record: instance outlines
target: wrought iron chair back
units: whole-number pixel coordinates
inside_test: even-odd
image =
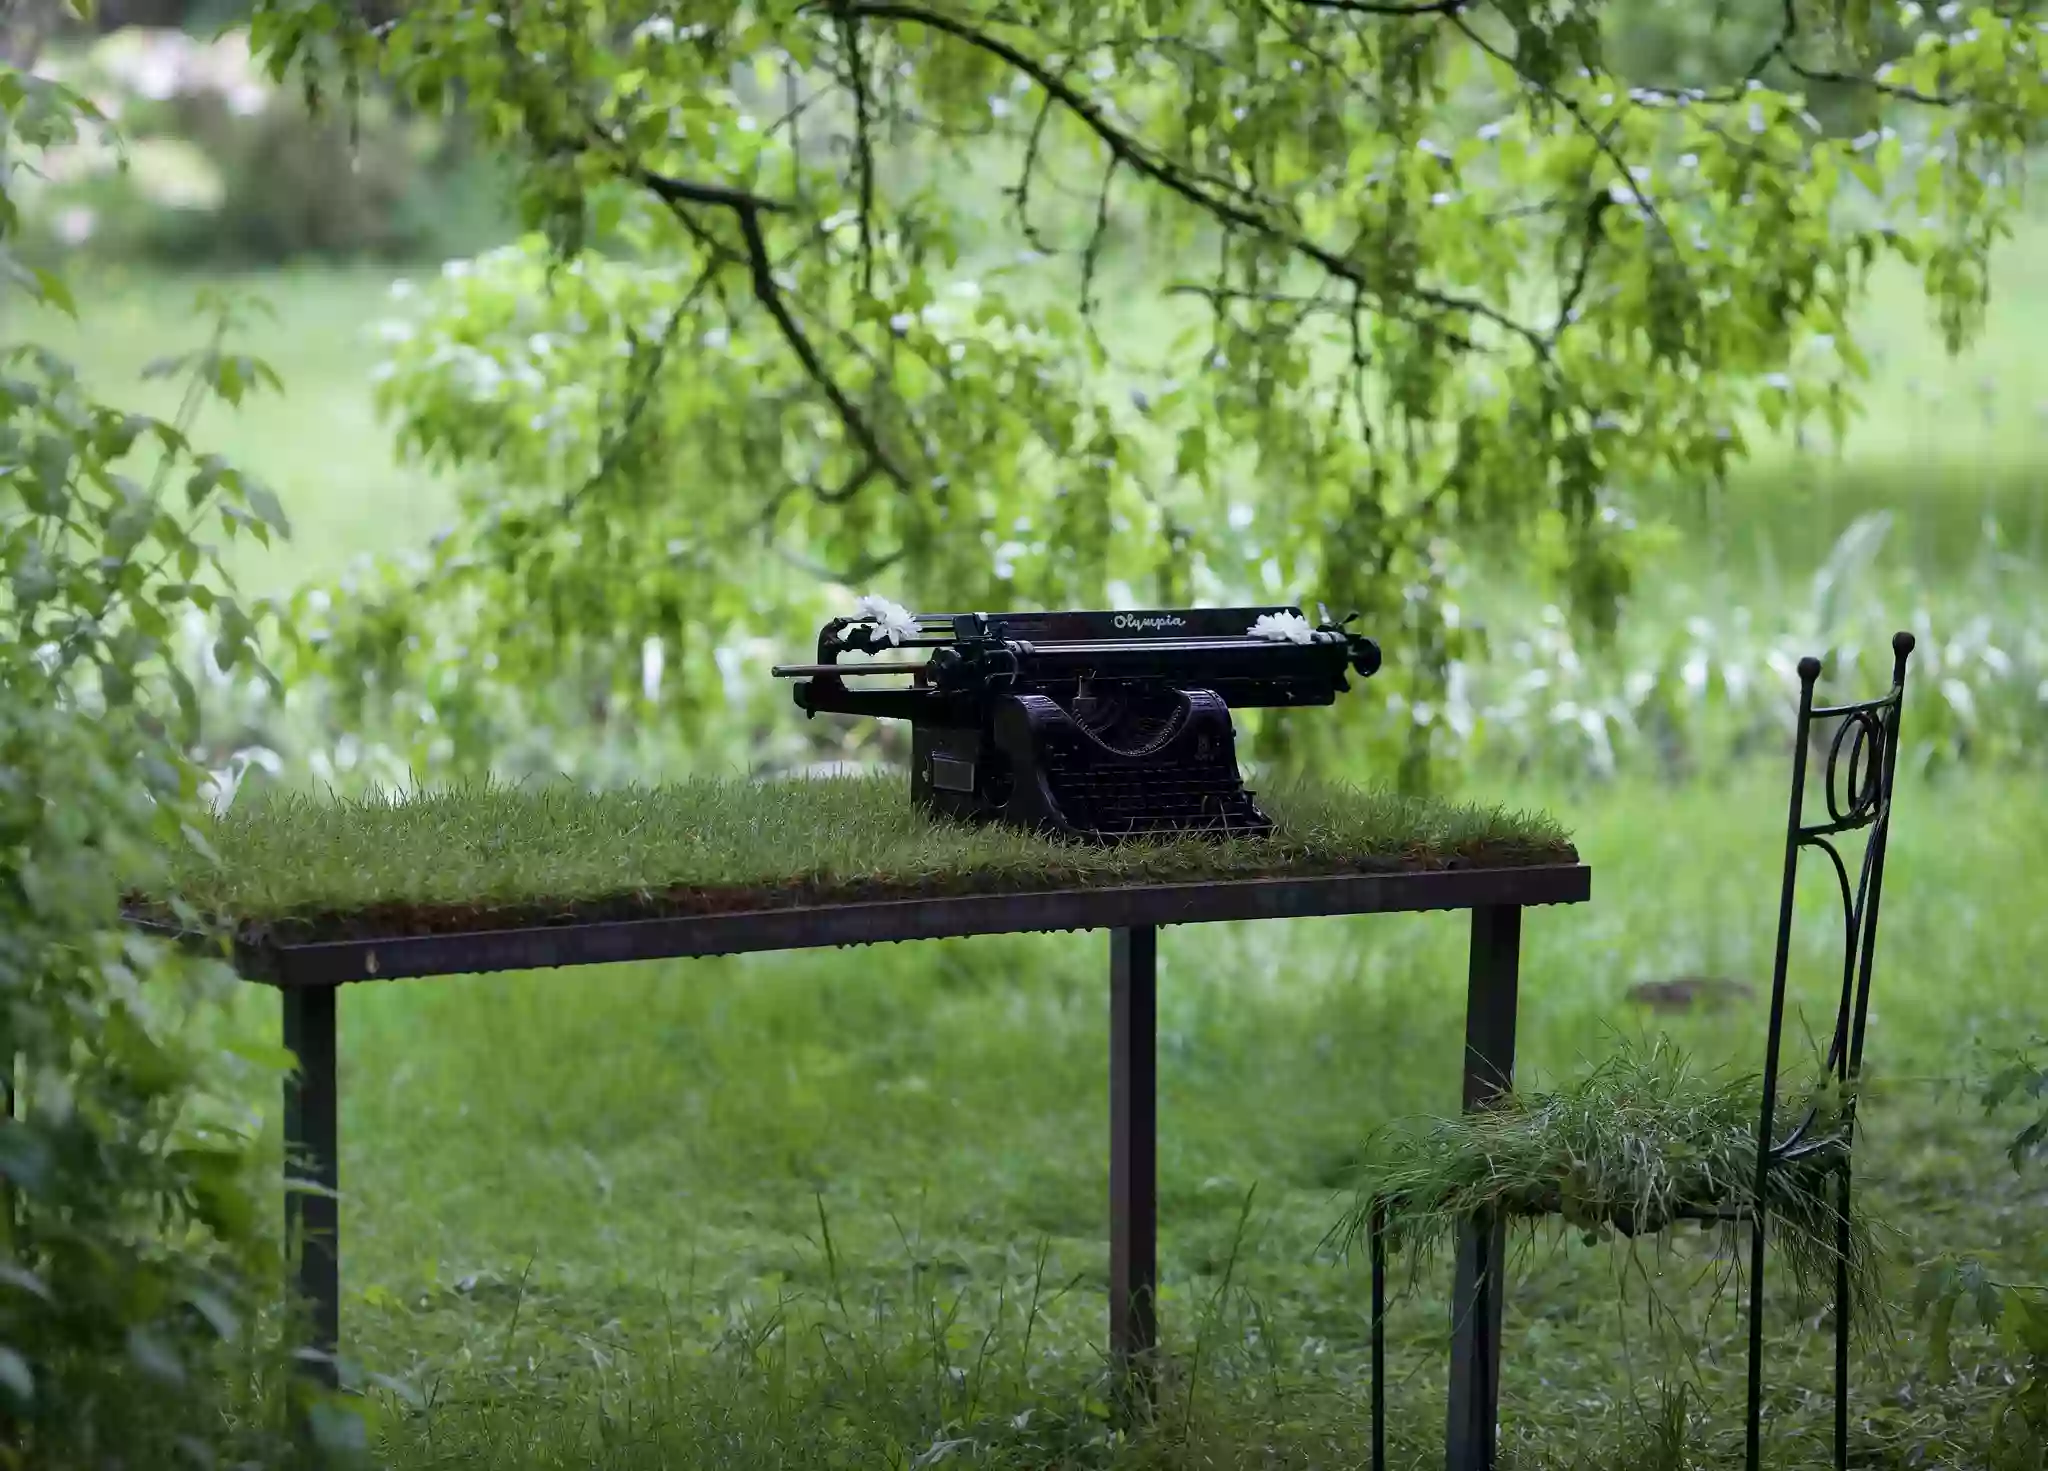
[[[1760,1469],[1767,1206],[1771,1171],[1796,1165],[1816,1170],[1819,1187],[1834,1186],[1835,1338],[1834,1464],[1846,1471],[1848,1358],[1851,1320],[1851,1162],[1856,1082],[1862,1068],[1884,868],[1898,756],[1906,670],[1915,639],[1902,631],[1893,637],[1894,667],[1889,691],[1869,701],[1829,706],[1815,705],[1821,662],[1809,656],[1798,663],[1800,689],[1756,1148],[1753,1197],[1746,1207],[1731,1204],[1710,1217],[1737,1228],[1746,1216],[1751,1228],[1746,1435],[1746,1471]],[[1822,1126],[1823,1100],[1815,1100],[1781,1136],[1777,1114],[1792,932],[1800,858],[1810,848],[1824,853],[1835,876],[1843,909],[1843,959],[1825,1070],[1839,1086],[1830,1116]],[[1386,1465],[1385,1416],[1386,1201],[1374,1196],[1364,1223],[1371,1250],[1372,1467],[1379,1471]],[[1808,820],[1808,786],[1813,754],[1825,749],[1821,783],[1826,816]],[[1836,839],[1859,831],[1866,835],[1854,882]],[[1489,1434],[1467,1451],[1475,1468],[1493,1465],[1493,1436]]]
[[[1746,1456],[1748,1471],[1760,1466],[1767,1195],[1770,1172],[1826,1148],[1837,1149],[1834,1458],[1837,1469],[1847,1465],[1847,1383],[1851,1307],[1849,1282],[1851,1161],[1857,1081],[1863,1062],[1883,876],[1893,802],[1907,663],[1916,641],[1902,631],[1893,637],[1894,666],[1890,689],[1874,700],[1820,707],[1813,702],[1822,662],[1807,656],[1797,666],[1801,685],[1757,1139],[1755,1195],[1751,1221]],[[1825,1068],[1840,1085],[1840,1117],[1826,1138],[1812,1136],[1821,1104],[1810,1104],[1794,1126],[1778,1137],[1776,1120],[1790,951],[1800,857],[1809,848],[1825,854],[1837,882],[1844,922],[1842,968]],[[1825,739],[1826,757],[1821,781],[1826,817],[1807,820],[1809,760]],[[1856,881],[1835,840],[1853,831],[1866,833]]]

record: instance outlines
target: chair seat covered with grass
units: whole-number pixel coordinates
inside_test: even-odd
[[[1370,1149],[1343,1235],[1368,1242],[1372,1274],[1373,1467],[1385,1467],[1385,1316],[1388,1253],[1421,1259],[1462,1231],[1495,1232],[1518,1223],[1561,1220],[1593,1237],[1651,1238],[1678,1229],[1746,1229],[1749,1247],[1746,1466],[1755,1471],[1761,1459],[1762,1321],[1767,1244],[1776,1244],[1801,1291],[1832,1291],[1835,1341],[1834,1462],[1846,1467],[1848,1343],[1867,1303],[1873,1255],[1851,1191],[1856,1082],[1861,1069],[1910,634],[1895,635],[1892,688],[1878,699],[1828,708],[1814,705],[1820,661],[1803,659],[1775,958],[1762,1074],[1716,1079],[1693,1069],[1669,1042],[1629,1048],[1561,1089],[1524,1093],[1508,1089],[1459,1117],[1416,1121],[1386,1131]],[[1810,1087],[1789,1090],[1780,1076],[1790,945],[1800,855],[1810,849],[1824,853],[1838,885],[1844,914],[1843,955],[1833,1028],[1822,1074]],[[1809,756],[1824,749],[1825,818],[1807,820]],[[1855,880],[1835,839],[1853,831],[1866,835]],[[1471,1453],[1476,1464],[1492,1464],[1491,1433]]]

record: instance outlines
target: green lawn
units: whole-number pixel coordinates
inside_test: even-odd
[[[429,475],[398,465],[389,431],[375,414],[370,373],[381,355],[374,324],[391,311],[389,271],[304,269],[260,277],[211,281],[119,274],[73,283],[81,311],[77,323],[46,313],[39,336],[71,357],[98,391],[118,405],[169,417],[178,409],[179,384],[142,379],[143,368],[154,359],[204,346],[211,323],[194,312],[201,287],[223,284],[245,299],[267,303],[273,315],[257,317],[234,346],[270,362],[283,380],[285,393],[253,396],[238,409],[209,403],[194,428],[197,441],[265,479],[277,490],[293,523],[293,539],[267,551],[252,544],[234,547],[230,565],[250,592],[282,591],[309,577],[335,574],[354,556],[418,545],[445,523],[454,503],[450,488]]]
[[[1104,1300],[1106,949],[1101,935],[1010,938],[348,988],[341,1004],[347,1342],[366,1361],[414,1377],[430,1406],[386,1427],[400,1466],[698,1467],[907,1466],[953,1439],[952,1465],[1358,1467],[1364,1464],[1365,1273],[1320,1253],[1369,1130],[1393,1117],[1456,1105],[1464,936],[1458,918],[1405,916],[1167,930],[1161,957],[1163,1312],[1172,1356],[1161,1462],[1110,1441],[1097,1414]],[[1998,1123],[1936,1084],[2041,1025],[2048,915],[2038,903],[2048,799],[1982,778],[1905,784],[1887,886],[1860,1172],[1877,1210],[1907,1229],[1885,1260],[1946,1245],[1976,1250],[2013,1275],[2048,1273],[2038,1190],[2006,1168]],[[1630,1002],[1634,983],[1697,973],[1767,986],[1781,801],[1776,785],[1550,794],[1595,870],[1595,902],[1527,918],[1520,1048],[1527,1083],[1573,1077],[1626,1039],[1664,1030],[1704,1068],[1760,1066],[1760,1002],[1672,1017]],[[1691,1356],[1693,1338],[1652,1333],[1645,1304],[1650,1286],[1696,1317],[1713,1288],[1709,1243],[1691,1235],[1619,1286],[1615,1252],[1546,1236],[1518,1255],[1509,1310],[1503,1433],[1514,1465],[1675,1466],[1642,1448],[1660,1404],[1649,1376]],[[1993,1384],[1981,1335],[1960,1335],[1961,1383],[1935,1382],[1911,1331],[1860,1364],[1856,1465],[1969,1464]],[[1441,1425],[1446,1277],[1439,1263],[1396,1311],[1393,1402],[1401,1441],[1425,1464]],[[1773,1466],[1818,1466],[1826,1354],[1788,1302],[1774,1320]],[[1827,878],[1807,872],[1791,1037],[1825,1035],[1833,961]],[[1737,1321],[1725,1306],[1706,1322],[1695,1449],[1727,1451],[1741,1369]]]

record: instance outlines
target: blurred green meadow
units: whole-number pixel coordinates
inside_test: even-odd
[[[340,1003],[347,1348],[352,1357],[408,1383],[379,1428],[395,1464],[422,1467],[1364,1466],[1365,1273],[1322,1249],[1367,1133],[1395,1116],[1456,1105],[1465,934],[1454,916],[1178,929],[1163,939],[1161,994],[1163,1309],[1170,1359],[1159,1435],[1127,1443],[1101,1417],[1105,1307],[1107,946],[1103,936],[1048,936],[349,988]],[[1679,638],[1685,617],[1740,605],[1760,637],[1791,627],[1858,518],[1893,513],[1876,559],[1931,599],[1945,639],[1987,606],[1986,519],[2011,570],[1989,647],[2012,668],[1999,628],[2039,628],[2048,545],[2048,225],[2006,246],[1984,340],[1951,362],[1908,280],[1888,278],[1869,309],[1869,409],[1842,453],[1773,440],[1718,504],[1668,507],[1682,533],[1640,606],[1636,649]],[[1887,1260],[1904,1299],[1912,1261],[1941,1250],[1973,1251],[2012,1278],[2048,1278],[2048,1185],[2014,1173],[2001,1151],[2013,1128],[1955,1085],[2048,1024],[2048,794],[2036,770],[1981,761],[1906,772],[1886,893],[1861,1176],[1898,1233]],[[1482,760],[1462,772],[1459,796],[1554,812],[1595,870],[1595,902],[1528,918],[1520,1047],[1525,1080],[1576,1073],[1628,1038],[1668,1032],[1705,1067],[1758,1068],[1784,802],[1783,751],[1769,746],[1712,778],[1626,771],[1610,779]],[[1541,1235],[1518,1254],[1509,1305],[1502,1436],[1510,1465],[1652,1467],[1723,1463],[1739,1425],[1739,1330],[1706,1243],[1683,1239],[1660,1256]],[[279,369],[286,393],[202,419],[199,436],[277,487],[298,534],[235,563],[248,591],[274,592],[427,538],[451,511],[450,485],[399,463],[370,403],[391,272],[308,269],[224,282],[275,307],[241,344]],[[1909,1316],[1859,1360],[1854,1465],[1979,1465],[2005,1362],[1989,1334],[1959,1328],[1954,1375],[1936,1373]],[[38,325],[114,401],[168,410],[142,366],[200,340],[192,279],[109,273],[77,283],[86,326]],[[1449,1269],[1415,1282],[1394,1322],[1396,1443],[1409,1462],[1439,1464]],[[1773,1320],[1772,1465],[1824,1465],[1826,1342],[1811,1311],[1785,1303]],[[1826,1029],[1831,892],[1810,872],[1799,955],[1800,1043]],[[1632,987],[1705,975],[1725,1004],[1675,1012],[1646,1005]],[[1871,647],[1912,614],[1880,577],[1853,610]],[[1914,688],[1906,721],[1962,718],[1931,678]],[[2043,706],[2014,683],[2013,741],[2044,734]],[[1699,1334],[1675,1334],[1644,1306],[1652,1293]]]

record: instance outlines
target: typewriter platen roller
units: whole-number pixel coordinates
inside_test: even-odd
[[[1381,664],[1378,645],[1326,617],[1316,626],[1291,606],[1111,612],[912,614],[834,619],[820,631],[816,664],[776,667],[776,676],[795,678],[794,702],[808,714],[837,713],[906,719],[913,724],[911,798],[934,814],[975,821],[1002,821],[1042,832],[1100,841],[1171,834],[1262,835],[1273,825],[1240,780],[1231,710],[1330,704],[1349,687],[1347,673],[1371,676]],[[883,656],[842,663],[843,654]]]

